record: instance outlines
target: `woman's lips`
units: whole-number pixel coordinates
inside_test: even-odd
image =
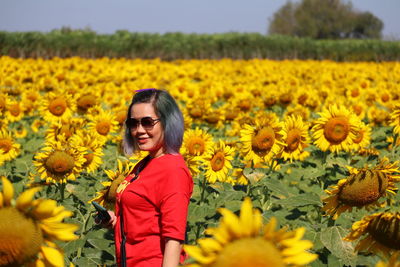
[[[137,141],[138,139],[138,143],[143,144],[147,142],[148,140],[148,138],[138,138]]]

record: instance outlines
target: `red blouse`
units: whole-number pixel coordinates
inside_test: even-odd
[[[179,240],[185,240],[186,227],[188,207],[193,188],[193,180],[182,156],[178,155],[167,154],[157,158],[151,159],[146,166],[140,173],[137,179],[131,182],[134,174],[127,176],[117,189],[117,194],[116,211],[117,221],[114,229],[116,253],[118,265],[120,264],[120,247],[121,243],[120,218],[120,212],[122,207],[124,227],[124,231],[126,238],[126,250],[127,266],[144,267],[153,267],[162,265],[163,255],[165,244],[165,238],[167,237]],[[141,163],[138,163],[135,167],[134,173]],[[181,256],[181,262],[183,261],[184,255],[182,251]]]

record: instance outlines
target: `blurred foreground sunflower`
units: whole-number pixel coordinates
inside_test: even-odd
[[[395,182],[400,181],[400,172],[397,161],[393,163],[389,163],[387,158],[383,158],[379,164],[372,168],[352,169],[350,176],[345,179],[340,179],[337,185],[331,186],[331,190],[324,190],[330,196],[324,199],[325,204],[322,209],[323,211],[332,216],[334,220],[337,219],[340,214],[346,211],[350,211],[354,208],[366,208],[367,210],[371,208],[384,205],[384,203],[377,202],[388,193],[394,195],[396,192]]]
[[[33,188],[21,193],[18,198],[14,201],[14,188],[10,181],[2,176],[2,182],[3,188],[0,194],[0,266],[36,266],[59,267],[64,266],[64,256],[61,248],[53,242],[56,241],[71,241],[79,238],[73,233],[78,229],[78,225],[63,223],[62,221],[66,218],[72,216],[72,212],[68,211],[62,206],[57,206],[56,200],[44,199],[39,199],[33,200],[34,195],[41,189],[39,187]]]
[[[102,182],[103,188],[100,192],[96,192],[97,196],[90,200],[89,202],[95,201],[106,208],[114,210],[115,203],[116,199],[117,189],[119,186],[125,179],[133,170],[136,164],[129,161],[127,161],[124,163],[118,159],[117,162],[118,162],[117,171],[108,170],[104,170],[104,171],[108,177],[109,181]]]
[[[377,213],[363,217],[360,221],[355,222],[352,226],[352,231],[343,239],[346,241],[353,241],[358,239],[362,236],[366,235],[363,239],[358,242],[355,248],[356,251],[365,251],[384,256],[385,258],[389,258],[392,253],[400,251],[400,234],[399,230],[400,226],[400,213],[380,212],[382,213]]]
[[[313,242],[306,240],[301,240],[305,232],[305,228],[299,228],[289,232],[286,227],[275,231],[277,220],[273,217],[267,225],[263,226],[262,217],[258,209],[253,209],[250,198],[247,198],[243,201],[239,218],[234,213],[229,210],[224,208],[220,209],[222,216],[220,224],[217,228],[209,228],[205,232],[213,237],[198,239],[199,246],[188,245],[184,245],[184,250],[197,262],[186,266],[197,267],[236,267],[249,266],[266,267],[273,266],[277,267],[284,266],[303,266],[315,260],[317,255],[306,251],[313,246]]]

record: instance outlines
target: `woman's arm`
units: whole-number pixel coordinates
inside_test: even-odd
[[[165,251],[164,250],[163,262],[162,267],[175,267],[179,265],[180,256],[182,248],[182,245],[180,241],[174,239],[168,238],[166,238]]]

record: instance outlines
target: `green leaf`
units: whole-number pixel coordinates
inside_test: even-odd
[[[289,193],[287,187],[282,184],[279,180],[270,178],[266,177],[268,178],[264,178],[261,183],[267,187],[271,192],[271,194],[281,198],[282,196],[285,197],[289,197]]]
[[[343,264],[353,266],[355,265],[357,259],[357,255],[354,251],[353,246],[351,242],[344,241],[343,239],[346,235],[346,230],[339,226],[334,226],[321,230],[321,241],[326,248],[335,256],[341,260],[339,261]]]
[[[290,197],[285,199],[275,200],[274,202],[283,206],[298,207],[304,206],[311,205],[322,207],[322,202],[320,198],[317,194],[313,193],[306,193]]]

